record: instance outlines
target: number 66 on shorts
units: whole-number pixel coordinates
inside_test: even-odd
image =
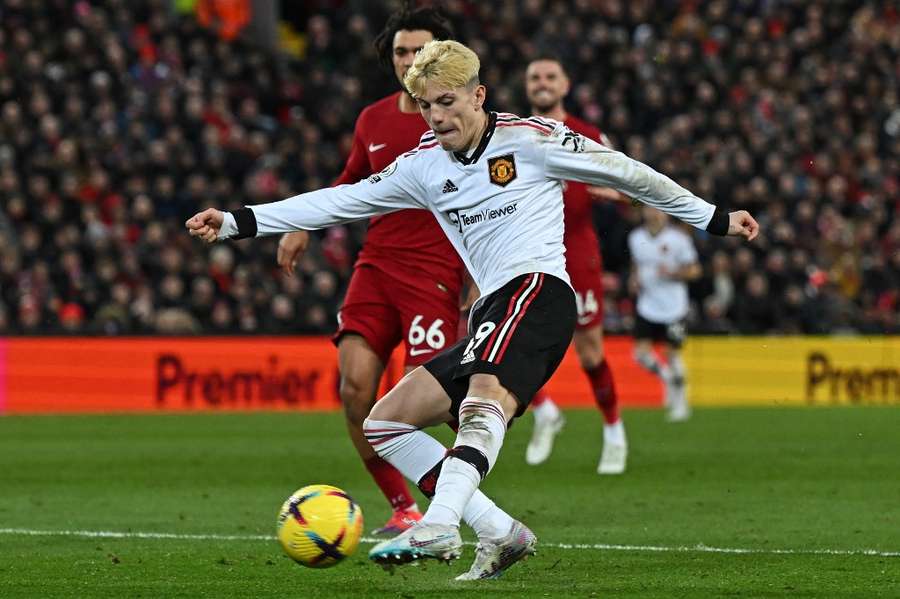
[[[427,329],[422,325],[423,315],[417,314],[413,319],[410,325],[407,338],[407,343],[410,355],[414,356],[418,354],[434,352],[441,350],[445,346],[446,338],[440,327],[445,323],[441,318],[435,319]],[[427,348],[418,347],[425,343]]]

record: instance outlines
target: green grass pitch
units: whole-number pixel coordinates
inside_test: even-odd
[[[534,469],[523,464],[531,421],[529,415],[510,430],[498,464],[482,488],[509,512],[527,523],[539,537],[538,555],[510,569],[500,581],[457,583],[451,578],[468,568],[474,548],[467,544],[462,559],[449,567],[438,563],[401,568],[392,576],[366,560],[369,543],[338,567],[320,571],[301,568],[283,556],[273,537],[276,510],[292,490],[309,483],[328,483],[347,489],[363,507],[367,531],[383,523],[388,508],[354,453],[339,414],[270,413],[130,416],[3,417],[0,427],[0,597],[374,597],[422,598],[465,597],[699,598],[720,597],[861,598],[900,597],[900,409],[871,407],[818,409],[699,409],[690,422],[672,426],[656,411],[625,412],[631,450],[628,473],[614,478],[594,474],[599,453],[599,414],[573,410],[549,462]],[[127,532],[121,537],[64,535],[62,531]],[[134,533],[167,533],[169,537],[140,537]]]

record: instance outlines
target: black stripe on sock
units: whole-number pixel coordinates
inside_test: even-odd
[[[487,457],[479,450],[473,447],[463,445],[452,448],[448,452],[447,457],[454,457],[470,464],[478,471],[482,479],[486,476],[489,470],[489,465]]]

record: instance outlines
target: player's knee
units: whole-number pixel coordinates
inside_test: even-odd
[[[368,419],[373,420],[398,422],[402,421],[402,415],[395,402],[388,395],[386,397],[370,406],[367,416]]]
[[[577,356],[583,369],[590,370],[600,365],[604,359],[602,328],[597,327],[584,331],[576,331],[573,341]]]
[[[506,393],[505,388],[500,384],[499,380],[496,376],[487,374],[475,374],[470,377],[468,392],[468,396],[485,397],[498,397]]]
[[[375,401],[375,390],[371,382],[361,380],[361,377],[346,376],[342,376],[340,384],[340,389],[339,393],[345,413],[350,421],[356,424],[362,424],[364,420],[369,414]]]
[[[370,415],[371,409],[371,405],[363,405],[359,403],[345,403],[343,405],[345,415],[348,421],[355,425],[361,426],[364,422],[366,418]]]
[[[602,346],[594,347],[583,346],[581,347],[576,346],[576,351],[581,366],[583,370],[592,370],[600,365],[604,361],[604,356]]]

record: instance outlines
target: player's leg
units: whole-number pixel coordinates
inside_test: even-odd
[[[425,368],[418,368],[405,377],[380,401],[375,405],[365,425],[367,438],[378,453],[389,461],[409,479],[416,482],[426,496],[432,497],[444,462],[449,452],[441,443],[420,429],[424,427],[446,422],[451,419],[451,401],[445,390]],[[428,551],[402,554],[395,558],[391,545],[384,549],[385,543],[377,545],[370,554],[371,558],[381,563],[402,563],[425,557],[452,559],[458,555],[460,544],[458,526],[438,528],[437,533],[432,530],[419,531],[414,527],[396,539],[400,541],[428,542]],[[463,510],[462,519],[473,528],[480,539],[488,540],[503,537],[517,523],[481,492],[477,490]]]
[[[382,359],[362,336],[354,334],[344,334],[339,342],[340,395],[344,409],[346,425],[352,442],[365,466],[392,508],[392,514],[387,523],[373,532],[377,535],[392,535],[403,531],[422,517],[401,473],[378,455],[365,438],[363,424],[374,402],[384,367]]]
[[[441,470],[435,490],[435,496],[421,523],[444,525],[459,521],[459,507],[470,494],[480,494],[478,487],[483,479],[496,463],[509,421],[527,408],[527,401],[523,402],[501,384],[500,379],[492,374],[473,374],[469,379],[467,395],[460,404],[458,412],[460,425],[456,441]],[[496,578],[516,562],[534,553],[537,539],[533,532],[521,522],[514,521],[494,535],[480,535],[475,559],[467,572],[458,576],[456,580],[472,580]]]
[[[531,437],[526,450],[526,463],[530,465],[539,465],[548,459],[552,451],[556,435],[561,431],[565,424],[565,418],[562,412],[545,390],[541,388],[531,401],[531,410],[534,420],[534,424]]]
[[[425,368],[419,368],[407,377],[376,405],[366,423],[368,437],[379,452],[413,480],[418,479],[420,488],[427,496],[435,498],[421,522],[395,538],[377,545],[369,552],[370,559],[387,566],[428,558],[450,560],[460,556],[459,520],[463,520],[475,529],[479,542],[473,566],[457,580],[469,580],[498,577],[513,564],[534,552],[536,537],[527,527],[502,511],[478,489],[483,463],[485,473],[495,461],[506,426],[506,419],[516,413],[518,405],[491,375],[476,375],[467,392],[462,381],[449,384],[463,390],[456,392],[460,429],[456,444],[449,450],[418,428],[450,420],[453,405],[444,387]],[[479,430],[484,424],[482,415],[473,412],[470,400],[477,395],[481,401],[494,401],[500,396],[503,416],[494,419],[502,423],[502,430]],[[452,353],[454,363],[464,355],[461,348]],[[473,477],[469,471],[473,462],[480,464]],[[461,475],[463,488],[455,489]],[[436,497],[437,492],[443,495],[443,500]]]
[[[661,379],[661,381],[667,386],[671,378],[671,373],[666,363],[660,360],[654,351],[652,343],[656,340],[662,340],[664,327],[655,323],[651,323],[637,314],[634,329],[635,345],[634,350],[634,359],[643,368]]]
[[[509,390],[504,387],[496,376],[491,374],[477,373],[470,376],[466,396],[459,405],[459,428],[454,446],[443,465],[436,485],[435,496],[422,522],[453,525],[460,521],[463,509],[482,480],[495,465],[504,438],[508,423],[518,411],[519,403]]]
[[[524,412],[531,398],[557,368],[570,342],[576,316],[572,291],[562,280],[539,273],[518,277],[486,298],[472,316],[474,336],[463,340],[428,363],[425,368],[444,391],[437,407],[404,406],[401,400],[413,395],[434,401],[437,393],[422,383],[413,393],[400,385],[374,408],[367,425],[368,436],[373,445],[394,444],[394,439],[411,435],[416,427],[458,416],[460,427],[454,446],[436,471],[435,496],[422,521],[410,531],[374,547],[369,556],[377,562],[403,563],[425,557],[444,558],[458,554],[458,546],[452,545],[460,520],[478,495],[478,485],[495,464],[505,433],[508,419]],[[535,537],[524,525],[514,524],[487,552],[479,551],[476,562],[464,578],[480,578],[498,576],[508,567],[533,551]],[[374,421],[383,417],[392,417],[408,424],[406,431],[390,422]],[[434,547],[448,548],[447,553],[435,555]],[[408,378],[424,382],[417,370]]]
[[[424,363],[441,351],[452,341],[459,326],[458,291],[450,284],[440,286],[424,285],[420,287],[405,285],[394,285],[391,289],[391,304],[397,307],[405,334],[407,374],[418,365]],[[382,454],[390,454],[390,458],[409,479],[416,482],[426,496],[431,498],[447,449],[424,432],[417,430],[398,434],[394,441],[380,442],[378,436],[382,431],[373,432]],[[427,426],[442,421],[455,421],[449,414],[449,407],[445,406],[438,410],[438,416],[417,411],[422,397],[431,397],[432,391],[427,383],[419,382],[425,370],[406,377],[373,413],[371,425],[389,429],[415,421],[418,427]],[[476,532],[481,540],[486,540],[503,536],[516,522],[481,493],[477,492],[466,506],[462,517]],[[416,408],[405,405],[403,398],[415,398]],[[409,390],[413,385],[422,386],[413,392]],[[401,430],[409,427],[399,426]]]
[[[363,432],[363,423],[375,402],[379,384],[386,364],[401,335],[399,315],[390,304],[381,284],[382,277],[377,269],[362,267],[355,270],[343,305],[340,311],[340,327],[335,337],[338,344],[340,383],[339,393],[342,401],[348,433],[365,466],[392,508],[392,516],[383,527],[375,530],[374,534],[396,534],[408,528],[421,517],[407,484],[400,472],[379,456],[367,441]]]
[[[603,448],[597,470],[599,474],[621,474],[626,469],[627,453],[627,442],[624,427],[619,411],[618,400],[612,372],[603,352],[603,333],[602,322],[598,320],[590,327],[577,329],[572,340],[581,364],[590,384],[596,403],[604,417],[603,436]]]
[[[428,278],[419,285],[398,281],[391,285],[388,291],[391,303],[396,309],[400,317],[406,351],[405,360],[407,374],[453,344],[458,335],[460,318],[459,303],[461,281],[446,280],[438,285]],[[474,528],[480,539],[492,538],[505,533],[514,521],[494,505],[492,501],[479,492],[474,496],[464,511],[463,519]],[[410,477],[428,498],[432,497],[441,465],[446,455],[446,449],[425,433],[417,432],[408,436],[404,442],[410,447],[418,446],[417,455],[426,457],[424,464],[429,466],[428,472],[422,474],[413,466]],[[402,406],[401,400],[392,399],[384,406]],[[409,387],[422,373],[405,381],[404,388]],[[411,410],[404,406],[396,414],[398,418]],[[428,385],[423,385],[424,394],[429,395]],[[448,410],[444,407],[441,417],[448,416]],[[454,417],[449,423],[452,427],[457,423]],[[406,474],[408,466],[404,465],[401,469]],[[402,397],[415,396],[416,392]]]
[[[670,379],[668,387],[668,396],[667,400],[668,410],[667,417],[672,422],[681,422],[689,419],[691,410],[687,399],[686,388],[686,374],[681,352],[684,339],[684,325],[680,322],[671,324],[667,328],[667,335],[664,347],[666,358],[670,373]]]

